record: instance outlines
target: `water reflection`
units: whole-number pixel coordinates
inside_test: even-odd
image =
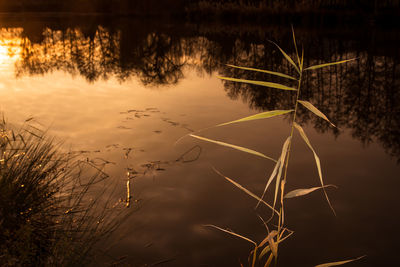
[[[38,43],[33,42],[28,38],[24,37],[23,31],[13,31],[10,37],[21,41],[17,44],[12,44],[20,47],[19,59],[16,63],[16,76],[21,77],[27,75],[39,75],[58,70],[85,77],[88,82],[92,82],[102,79],[106,80],[111,76],[117,77],[121,82],[132,76],[138,77],[144,85],[156,85],[175,84],[183,77],[182,68],[185,63],[185,52],[180,41],[174,41],[170,36],[163,34],[150,33],[138,41],[134,36],[128,40],[123,39],[124,35],[120,30],[109,31],[99,25],[93,35],[86,36],[81,30],[69,28],[65,31],[45,29],[42,34],[43,39]],[[6,39],[5,35],[10,35],[9,31],[2,29],[1,39]]]
[[[149,27],[144,29],[139,25],[126,23],[115,26],[95,26],[88,29],[80,26],[57,28],[44,25],[34,29],[16,28],[2,28],[0,35],[0,61],[5,62],[9,56],[15,63],[15,73],[18,78],[28,75],[41,75],[58,70],[74,75],[83,76],[90,83],[115,76],[120,83],[132,78],[139,79],[142,84],[149,86],[163,86],[176,84],[184,77],[185,69],[191,69],[202,75],[218,72],[223,75],[252,79],[271,79],[256,73],[227,68],[222,63],[256,67],[293,74],[288,64],[267,40],[278,40],[290,51],[291,41],[286,31],[273,28],[267,32],[249,28],[241,32],[230,31],[222,27],[196,28],[192,26],[185,26],[170,28]],[[400,119],[399,66],[400,60],[399,51],[388,42],[384,44],[377,42],[381,38],[373,32],[366,36],[320,36],[312,32],[299,32],[300,42],[304,44],[306,55],[305,65],[309,65],[355,57],[358,61],[311,73],[306,77],[302,97],[311,101],[326,114],[341,128],[351,128],[353,136],[365,144],[376,140],[395,158],[400,158]],[[233,99],[242,98],[252,109],[265,110],[288,108],[294,100],[288,93],[248,85],[225,82],[225,89],[229,97]],[[312,116],[302,109],[299,113],[299,119],[304,123],[311,123],[320,132],[332,131],[334,135],[340,135],[340,130],[330,129],[327,123]],[[390,40],[395,38],[387,32],[383,39]]]
[[[333,52],[328,57],[321,55],[327,62],[331,62],[351,58],[359,59],[349,64],[335,66],[328,69],[310,73],[305,78],[304,86],[302,90],[302,98],[308,99],[317,106],[334,121],[339,128],[352,128],[352,135],[366,145],[374,141],[381,143],[388,153],[396,158],[400,157],[399,121],[400,107],[399,109],[400,96],[396,88],[400,88],[399,79],[399,55],[388,56],[384,55],[375,55],[367,51]],[[265,110],[286,108],[295,100],[287,94],[271,90],[265,90],[249,85],[226,82],[225,87],[229,95],[236,98],[240,96],[254,108]],[[320,132],[332,131],[335,135],[339,135],[339,130],[329,127],[329,124],[311,115],[305,110],[299,110],[298,119],[304,123],[311,123]],[[234,70],[225,70],[223,74],[250,79],[264,79],[258,75],[244,71],[240,71]],[[261,59],[256,65],[268,69],[280,69],[278,65],[262,64]],[[339,51],[339,41],[331,40],[332,51]],[[322,54],[321,46],[316,45],[310,50]],[[308,66],[320,63],[320,60],[306,60]],[[239,62],[244,65],[244,61]]]

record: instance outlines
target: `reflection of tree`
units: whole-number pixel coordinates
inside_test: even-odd
[[[73,74],[78,74],[84,77],[90,82],[100,79],[107,79],[111,76],[116,76],[122,81],[134,74],[146,85],[173,84],[183,77],[182,70],[183,65],[182,58],[182,49],[179,42],[164,34],[150,33],[132,47],[125,56],[119,46],[123,42],[120,31],[112,32],[99,26],[92,36],[87,37],[79,29],[68,29],[64,31],[54,31],[46,28],[43,33],[43,40],[38,44],[31,43],[27,38],[23,38],[20,60],[16,65],[16,76],[43,74],[57,70],[61,70]],[[125,58],[131,59],[128,63]]]
[[[100,26],[93,37],[85,37],[81,31],[77,30],[67,29],[65,32],[61,31],[53,31],[47,28],[43,33],[43,41],[39,44],[32,44],[27,38],[22,44],[22,50],[20,60],[16,65],[16,72],[17,76],[42,74],[57,70],[61,70],[70,73],[74,75],[78,74],[83,76],[89,81],[95,81],[101,77],[107,79],[109,75],[114,73],[115,66],[115,62],[118,57],[118,43],[114,42],[118,35],[109,33]]]
[[[311,53],[306,62],[306,66],[318,64],[322,61],[336,61],[348,58],[358,58],[358,60],[344,65],[339,65],[309,73],[305,78],[305,86],[303,87],[302,98],[309,100],[336,123],[339,128],[351,128],[353,136],[361,140],[364,145],[376,140],[381,143],[388,153],[395,157],[400,158],[400,63],[398,51],[386,51],[387,55],[380,55],[375,51],[355,51],[351,52],[343,50],[342,43],[332,40],[326,45],[322,45],[323,39],[315,43],[311,45]],[[231,97],[241,96],[250,106],[261,110],[284,109],[290,106],[294,99],[290,93],[261,87],[229,82],[225,82],[225,88]],[[266,44],[261,46],[254,45],[250,52],[242,56],[238,55],[229,63],[245,66],[256,66],[263,69],[276,70],[286,73],[291,73],[290,66],[283,62],[280,55],[277,59],[270,46]],[[312,115],[304,109],[300,109],[298,116],[299,120],[305,123],[311,122],[319,132],[331,131],[336,135],[340,134],[337,129],[333,129],[325,122]],[[257,80],[278,80],[252,72],[228,68],[224,68],[221,72],[226,76]],[[288,85],[288,81],[279,81]]]
[[[370,142],[373,138],[377,138],[383,145],[388,152],[394,156],[400,157],[400,94],[398,91],[400,84],[399,78],[400,72],[399,67],[400,63],[398,58],[376,57],[365,54],[359,61],[353,71],[357,80],[351,80],[347,86],[349,92],[344,96],[345,113],[349,119],[347,126],[353,129],[353,135],[366,143]]]
[[[340,51],[335,54],[331,54],[331,61],[357,57],[357,61],[342,66],[338,65],[324,71],[320,71],[314,76],[310,76],[307,81],[313,89],[308,93],[317,104],[332,118],[341,126],[350,128],[354,137],[359,138],[365,145],[374,140],[381,143],[390,155],[400,158],[400,95],[397,91],[400,87],[399,72],[399,54],[397,50],[384,45],[382,51],[377,51],[378,46],[372,44],[364,51],[357,49],[352,52],[344,52],[341,43],[332,41],[330,45],[334,51]],[[327,129],[327,124],[320,125],[314,124],[323,131]],[[322,55],[322,48],[318,49]]]
[[[142,82],[146,85],[169,84],[173,84],[177,83],[179,79],[183,78],[182,68],[184,64],[182,61],[183,52],[179,42],[174,42],[171,37],[163,34],[150,33],[143,42],[143,44],[140,48],[138,56],[139,62],[138,66],[136,66],[137,74]]]
[[[24,37],[24,32],[18,31],[14,33],[20,37],[20,58],[16,65],[17,76],[42,74],[58,70],[85,77],[89,82],[115,77],[122,82],[133,76],[138,78],[143,84],[153,86],[174,84],[184,77],[184,68],[192,68],[202,75],[219,71],[221,75],[256,80],[273,80],[277,82],[289,82],[263,74],[223,67],[225,63],[273,70],[295,75],[290,66],[266,39],[280,40],[286,50],[292,46],[290,35],[272,27],[270,33],[254,31],[250,35],[247,30],[240,32],[230,31],[224,26],[205,29],[200,27],[201,34],[181,27],[178,31],[167,29],[133,27],[129,25],[123,25],[119,27],[93,27],[84,31],[77,27],[67,27],[62,30],[53,30],[46,28],[39,37]],[[311,101],[326,114],[341,128],[351,128],[354,136],[367,145],[371,140],[378,140],[392,156],[400,158],[400,118],[399,51],[388,43],[382,44],[377,43],[379,39],[397,42],[398,37],[386,36],[379,38],[372,32],[367,39],[363,36],[338,40],[329,36],[324,38],[308,32],[300,33],[306,51],[305,66],[355,57],[360,58],[353,62],[310,73],[305,77],[302,98]],[[224,82],[226,92],[230,98],[241,98],[253,108],[261,110],[284,109],[293,104],[294,99],[291,93],[265,88],[230,82]],[[331,131],[338,136],[339,131],[332,129],[323,121],[301,109],[298,118],[305,123],[310,121],[319,132]]]

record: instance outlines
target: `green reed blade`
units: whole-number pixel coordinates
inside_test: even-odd
[[[363,255],[363,256],[353,259],[341,261],[328,263],[316,265],[315,267],[328,267],[341,265],[349,263],[355,261],[360,260],[362,258],[366,257],[366,255]]]
[[[358,58],[355,58],[351,59],[345,60],[334,62],[328,63],[316,65],[305,68],[304,70],[312,70],[325,67],[334,65],[341,64],[351,61],[355,60]]]
[[[223,174],[213,167],[212,167],[215,172],[219,175],[224,178],[231,183],[247,194],[265,205],[279,215],[279,212],[276,210],[270,205],[256,195],[252,192],[241,185]]]
[[[336,127],[327,117],[325,114],[324,114],[314,106],[314,105],[307,101],[298,100],[298,102],[302,104],[305,107],[316,115],[322,118],[328,122],[333,126]]]
[[[330,185],[332,184],[318,187],[309,188],[305,189],[297,189],[289,192],[283,197],[286,198],[292,198],[306,195],[311,193],[319,189],[320,189],[328,187],[333,187],[338,188],[334,185]]]
[[[327,201],[329,205],[335,216],[336,216],[336,213],[333,207],[330,202],[329,198],[324,187],[324,184],[322,174],[320,159],[319,158],[311,144],[309,140],[301,126],[295,122],[294,121],[294,126],[298,131],[303,139],[309,147],[310,148],[314,155],[315,161],[316,163],[319,176],[321,185],[325,195]]]
[[[277,89],[284,90],[297,91],[297,89],[280,84],[271,82],[260,81],[252,80],[239,79],[235,78],[225,77],[217,76],[217,78],[230,81],[236,82],[245,83],[263,86]]]
[[[269,74],[277,76],[294,80],[298,80],[298,79],[289,75],[283,73],[277,72],[266,70],[253,68],[237,66],[229,64],[226,64],[227,66],[240,69],[252,71],[260,72]]]
[[[219,230],[232,235],[238,237],[251,243],[255,245],[256,246],[257,246],[256,242],[255,242],[249,238],[236,233],[230,230],[221,228],[221,227],[216,226],[211,224],[203,225],[206,227],[211,227]]]
[[[291,57],[287,55],[288,54],[284,52],[279,46],[279,45],[272,41],[269,41],[273,44],[278,48],[283,55],[294,67],[299,74],[300,74],[300,71],[298,67],[291,58]]]
[[[293,40],[296,54],[299,66],[301,66],[301,63],[298,51],[297,46],[295,35],[294,29],[292,24],[291,26],[292,32],[292,34]],[[300,68],[301,70],[301,67]]]
[[[253,150],[243,147],[227,143],[215,140],[210,139],[192,134],[189,135],[189,136],[205,141],[217,144],[223,146],[228,147],[244,152],[248,153],[264,158],[271,160],[275,162],[276,162],[276,160],[261,153],[254,150]]]
[[[217,127],[240,122],[255,120],[269,118],[276,116],[282,115],[288,113],[295,111],[293,110],[272,110],[274,111],[269,111],[260,113],[246,117],[236,120],[216,125]]]
[[[281,156],[279,160],[280,162],[279,170],[277,175],[276,182],[275,192],[274,199],[273,207],[275,207],[276,202],[278,194],[282,172],[283,166],[284,166],[287,153],[289,145],[291,141],[291,136],[289,136],[286,140],[283,146]]]

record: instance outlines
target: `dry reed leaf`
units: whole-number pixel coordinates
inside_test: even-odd
[[[279,170],[277,175],[276,182],[275,193],[274,198],[273,209],[275,206],[278,194],[280,183],[281,178],[282,174],[282,170],[284,165],[288,149],[291,139],[290,135],[286,140],[282,148],[282,152],[279,160],[280,162]]]
[[[263,199],[268,188],[271,183],[276,175],[278,171],[278,169],[280,165],[280,161],[279,159],[276,163],[274,168],[272,172],[264,189],[262,196],[261,195],[260,199]],[[255,207],[256,208],[258,208],[260,202],[259,201]]]
[[[268,242],[270,245],[271,251],[275,258],[279,257],[278,256],[278,246],[276,242],[275,241],[272,236],[268,236]]]
[[[219,230],[232,235],[238,237],[251,243],[256,246],[257,246],[256,242],[252,240],[251,239],[236,233],[230,230],[224,229],[220,227],[210,224],[204,225],[206,227],[210,227],[215,228]]]
[[[216,125],[216,127],[236,123],[254,120],[270,118],[273,117],[289,113],[295,111],[293,110],[272,110],[274,111],[269,111],[260,113],[246,117],[236,120]]]
[[[244,187],[235,181],[226,176],[221,173],[216,169],[213,167],[212,167],[215,172],[219,175],[224,178],[231,183],[247,194],[265,205],[276,213],[278,214],[280,213],[276,210],[274,208],[249,190]]]
[[[292,24],[291,26],[292,34],[294,45],[297,58],[297,59],[300,67],[302,65],[300,60],[298,51],[295,37],[295,34],[294,29]],[[301,67],[300,68],[301,70]]]
[[[261,252],[259,256],[259,260],[270,251],[271,251],[271,249],[269,245],[265,247],[264,248]],[[292,235],[295,232],[292,232],[290,233],[286,236],[283,238],[279,239],[278,243],[277,241],[278,244],[282,242]],[[282,234],[281,235],[282,237]]]
[[[291,57],[287,55],[288,54],[284,52],[279,46],[279,45],[272,41],[269,41],[273,44],[278,48],[283,55],[294,67],[299,74],[300,74],[300,71],[298,67],[291,58]]]
[[[316,65],[305,68],[304,70],[312,70],[325,67],[334,65],[341,64],[351,61],[355,60],[358,58],[355,58],[351,59],[345,60],[334,62],[328,63]]]
[[[276,160],[261,153],[254,150],[253,150],[243,147],[227,143],[215,140],[210,139],[203,137],[191,134],[189,136],[205,141],[217,144],[223,146],[231,148],[244,152],[258,156],[264,158],[271,160],[275,162],[276,162]]]
[[[297,91],[297,89],[296,88],[288,87],[288,86],[276,83],[263,81],[250,80],[234,78],[217,76],[217,78],[230,81],[244,83],[252,84],[267,87],[283,90]]]
[[[272,264],[271,263],[273,258],[273,253],[271,253],[265,265],[263,266],[268,267]]]
[[[328,263],[316,265],[315,267],[328,267],[341,265],[349,263],[355,261],[360,260],[362,258],[366,257],[366,255],[363,255],[363,256],[353,259],[341,261]]]
[[[302,54],[301,58],[300,69],[303,70],[304,62],[304,48],[302,48]]]
[[[296,78],[283,73],[277,72],[266,70],[254,68],[245,67],[237,66],[229,64],[226,64],[227,66],[240,69],[259,72],[265,73],[290,79],[295,80],[299,80]]]
[[[268,242],[270,238],[274,238],[278,233],[276,230],[272,230],[274,231],[271,231],[263,241],[259,243],[258,247],[260,247],[264,246],[266,242]]]
[[[286,198],[292,198],[306,195],[311,193],[319,189],[320,189],[328,187],[333,187],[338,188],[334,185],[330,185],[332,184],[318,187],[309,188],[305,189],[297,189],[289,192],[283,197]]]
[[[298,102],[302,104],[302,105],[308,109],[316,115],[322,118],[328,122],[333,126],[336,127],[327,117],[326,115],[325,115],[319,110],[311,103],[307,101],[298,100]]]
[[[316,163],[319,176],[321,185],[328,203],[330,207],[335,215],[336,217],[336,213],[331,204],[328,196],[324,187],[324,184],[322,174],[320,159],[319,158],[311,144],[309,140],[301,126],[295,122],[294,121],[294,126],[298,131],[303,139],[309,147],[313,153],[314,155],[315,161]]]

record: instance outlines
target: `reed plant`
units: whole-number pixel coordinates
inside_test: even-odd
[[[122,222],[124,209],[114,206],[110,200],[104,200],[104,191],[94,188],[109,177],[97,166],[93,166],[88,162],[80,160],[71,153],[63,153],[60,149],[60,143],[56,143],[54,139],[47,137],[46,132],[28,122],[21,127],[16,128],[7,123],[4,118],[0,123],[0,266],[83,266],[94,262],[94,247],[111,233]]]
[[[256,209],[259,205],[263,205],[271,210],[271,216],[266,220],[260,217],[265,225],[268,232],[267,236],[262,239],[261,242],[257,242],[247,237],[215,225],[207,225],[247,241],[253,245],[254,249],[250,252],[249,261],[249,266],[270,266],[277,263],[278,255],[278,248],[281,243],[294,233],[285,226],[285,203],[286,199],[298,197],[306,195],[318,190],[322,190],[326,200],[333,213],[336,214],[326,191],[326,187],[335,187],[330,184],[325,184],[323,177],[320,159],[302,127],[296,119],[299,108],[305,108],[313,114],[329,123],[332,127],[336,127],[319,109],[310,102],[300,98],[305,75],[315,70],[345,63],[355,59],[350,59],[305,67],[304,64],[304,49],[299,52],[293,28],[292,29],[292,36],[295,50],[294,59],[277,44],[271,41],[271,42],[280,52],[294,70],[295,76],[279,72],[254,68],[232,65],[228,65],[228,67],[254,72],[258,72],[285,79],[289,82],[285,84],[275,82],[254,80],[249,80],[231,77],[217,77],[225,81],[248,84],[266,87],[279,90],[283,90],[295,94],[293,106],[285,110],[277,110],[267,111],[243,118],[223,123],[207,128],[218,127],[239,123],[262,119],[266,119],[286,114],[291,116],[289,132],[280,155],[277,159],[251,149],[217,140],[212,139],[192,133],[190,136],[201,140],[234,149],[260,157],[274,162],[275,164],[271,174],[267,180],[261,196],[257,195],[234,180],[226,176],[214,168],[215,172],[251,197],[257,200]],[[292,142],[295,131],[297,131],[313,154],[319,179],[320,186],[309,188],[301,188],[286,193],[286,185],[288,182],[288,169],[292,147]],[[267,203],[264,199],[265,194],[273,185],[275,183],[272,203]],[[316,265],[320,267],[326,267],[344,264],[360,258]],[[276,223],[271,223],[274,219]]]

